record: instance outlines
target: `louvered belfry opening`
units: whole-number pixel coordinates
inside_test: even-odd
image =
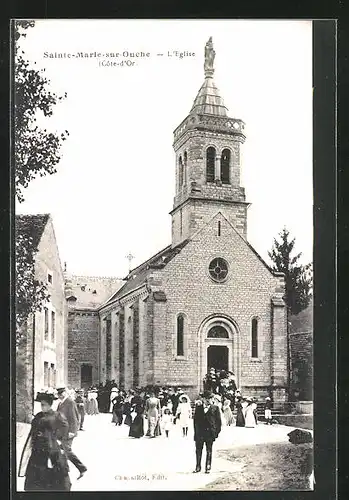
[[[230,150],[225,148],[222,152],[221,159],[221,180],[223,184],[229,184],[230,182]]]
[[[216,151],[214,147],[209,147],[206,152],[206,181],[209,182],[214,182],[215,176],[215,165]]]

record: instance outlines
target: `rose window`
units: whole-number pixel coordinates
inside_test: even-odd
[[[226,261],[222,258],[214,258],[216,259],[212,260],[209,266],[209,272],[212,278],[216,281],[221,282],[225,280],[227,276],[228,272],[228,265]]]

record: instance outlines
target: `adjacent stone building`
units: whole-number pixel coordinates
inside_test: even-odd
[[[298,314],[290,316],[289,334],[290,356],[290,395],[292,399],[297,399],[303,401],[313,401],[313,301],[311,300],[309,306]]]
[[[244,393],[261,397],[271,393],[275,401],[284,401],[286,397],[287,371],[286,310],[283,298],[285,290],[284,275],[272,271],[246,239],[248,203],[240,179],[241,166],[240,150],[246,138],[243,121],[229,116],[220,93],[213,80],[214,70],[213,65],[214,53],[211,38],[205,48],[205,78],[188,115],[174,131],[176,185],[172,212],[172,241],[168,246],[129,273],[124,282],[98,281],[106,290],[100,295],[90,278],[77,278],[74,285],[67,279],[67,297],[69,305],[69,384],[74,385],[103,382],[114,378],[120,386],[127,388],[149,384],[178,385],[194,397],[202,387],[203,378],[209,367],[231,370],[235,373],[238,385]],[[87,287],[89,300],[94,293],[96,302],[81,301]],[[79,296],[74,292],[80,287]]]
[[[124,281],[113,277],[70,276],[65,270],[66,288],[66,296],[68,307],[68,329],[69,333],[68,344],[68,375],[69,385],[73,387],[88,387],[99,384],[101,371],[99,354],[100,346],[100,319],[98,310],[106,300],[110,298]],[[103,367],[109,380],[113,378],[116,367],[112,369],[106,358],[103,363]]]
[[[66,384],[68,380],[67,374],[68,350],[67,309],[65,294],[65,282],[51,216],[47,213],[37,215],[16,215],[16,231],[33,238],[33,242],[35,254],[35,279],[46,284],[50,299],[39,311],[29,317],[25,329],[24,337],[17,351],[16,362],[17,373],[16,386],[17,420],[26,420],[34,408],[33,403],[37,392],[61,384]]]

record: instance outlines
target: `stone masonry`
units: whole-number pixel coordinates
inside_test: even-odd
[[[175,171],[175,194],[172,212],[172,240],[170,245],[131,271],[108,299],[86,309],[96,313],[85,328],[85,337],[91,344],[94,357],[94,381],[104,382],[109,376],[125,389],[150,384],[180,386],[192,397],[196,397],[203,384],[203,378],[210,364],[233,371],[243,394],[260,397],[270,394],[275,401],[283,402],[286,398],[287,376],[287,363],[286,310],[283,298],[285,291],[284,275],[273,272],[247,241],[247,211],[249,204],[245,198],[245,189],[240,185],[241,173],[240,149],[245,140],[243,120],[228,117],[227,109],[213,80],[214,69],[206,70],[204,81],[187,116],[174,131]],[[81,360],[86,349],[85,345],[79,354],[76,346],[73,355]],[[107,335],[106,324],[112,328]],[[76,331],[70,330],[70,335],[77,335]],[[252,333],[252,324],[257,325]],[[81,343],[75,339],[77,347]]]
[[[37,241],[37,250],[35,256],[35,277],[38,281],[46,284],[50,299],[47,303],[43,305],[46,309],[29,316],[24,332],[24,338],[16,354],[16,403],[17,421],[30,421],[31,415],[34,410],[33,402],[38,391],[51,387],[55,387],[57,383],[66,384],[68,379],[67,365],[68,361],[68,344],[67,307],[64,290],[64,277],[55,236],[52,218],[47,214],[19,216],[19,223],[25,223],[29,232]]]

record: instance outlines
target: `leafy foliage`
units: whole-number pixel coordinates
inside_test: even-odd
[[[43,113],[46,118],[52,116],[54,106],[67,96],[58,96],[50,91],[48,87],[50,82],[44,75],[45,69],[37,70],[31,68],[29,62],[24,59],[24,54],[17,43],[15,57],[15,78],[14,101],[14,123],[15,145],[14,151],[16,196],[19,203],[24,201],[23,191],[35,177],[56,173],[56,166],[60,160],[60,149],[63,141],[69,136],[67,131],[60,134],[53,133],[41,128],[37,125],[37,117],[39,112]],[[19,21],[17,24],[16,37],[25,36],[24,30],[34,25],[32,21]]]
[[[311,264],[303,265],[299,263],[302,252],[292,256],[295,246],[295,238],[291,239],[289,231],[285,227],[279,234],[279,240],[275,239],[272,249],[268,254],[273,264],[274,270],[285,274],[286,293],[285,298],[288,309],[291,314],[297,314],[308,306],[311,298],[312,288],[312,268]]]
[[[33,237],[18,229],[16,232],[16,320],[16,345],[19,345],[26,330],[22,328],[30,314],[42,309],[42,304],[49,300],[49,296],[46,285],[35,278],[35,262],[36,246],[35,248]]]
[[[63,142],[68,137],[68,132],[57,134],[38,127],[37,119],[40,113],[47,117],[52,116],[55,105],[67,96],[58,96],[49,90],[49,81],[44,75],[45,70],[33,69],[25,58],[24,52],[20,49],[19,40],[27,35],[26,30],[35,26],[35,22],[30,20],[17,20],[14,26],[15,47],[14,90],[14,140],[15,193],[17,201],[21,203],[24,199],[23,190],[28,187],[29,183],[38,176],[50,175],[56,173],[56,166],[60,160],[60,150]],[[49,299],[46,285],[35,278],[35,256],[37,251],[32,235],[18,227],[16,231],[16,241],[15,245],[16,259],[16,344],[18,345],[25,331],[24,326],[29,314],[41,309],[43,303]]]

